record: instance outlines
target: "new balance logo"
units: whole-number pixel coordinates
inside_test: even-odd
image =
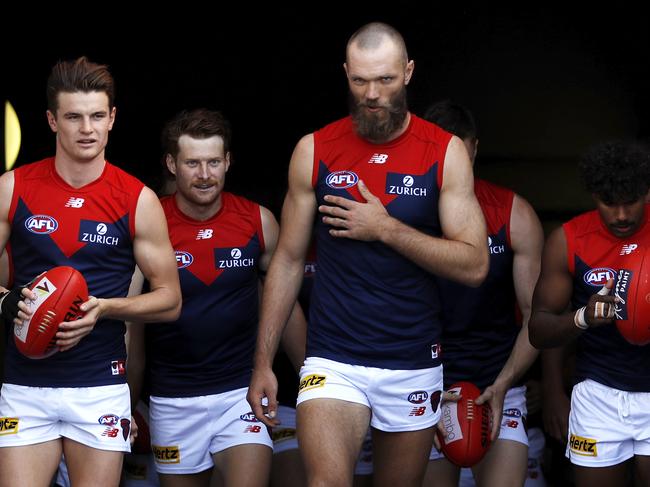
[[[627,244],[622,246],[622,248],[619,255],[628,255],[632,253],[633,251],[637,249],[638,245],[636,244]]]
[[[371,163],[378,164],[383,164],[387,161],[388,157],[388,155],[387,154],[383,154],[375,153],[370,159],[367,163],[373,164]]]
[[[199,229],[197,236],[196,235],[196,240],[204,239],[208,239],[212,238],[213,234],[213,230],[211,229],[201,229],[200,231]]]
[[[420,416],[424,415],[426,411],[426,407],[413,407],[409,415],[410,416]]]
[[[66,202],[65,207],[77,208],[81,208],[82,207],[84,202],[84,198],[80,198],[70,197],[68,201]]]

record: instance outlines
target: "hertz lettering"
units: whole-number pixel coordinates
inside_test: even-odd
[[[0,417],[0,436],[3,435],[15,434],[18,432],[19,418],[4,417]]]
[[[175,464],[180,463],[180,452],[178,446],[162,446],[152,445],[152,449],[155,459],[157,463],[170,464]]]
[[[579,455],[586,456],[597,456],[597,440],[583,437],[571,434],[569,443],[571,450],[575,453]]]
[[[326,376],[319,375],[315,374],[307,375],[300,383],[299,388],[299,393],[308,390],[315,388],[322,387],[325,385],[326,380]]]

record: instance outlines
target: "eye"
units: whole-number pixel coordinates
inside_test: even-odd
[[[381,82],[385,84],[391,83],[393,81],[394,77],[390,76],[385,76],[380,78]]]
[[[213,167],[216,167],[222,162],[221,159],[213,159],[208,161],[208,164]]]
[[[92,115],[93,119],[98,120],[100,120],[106,117],[106,113],[104,112],[97,112]]]

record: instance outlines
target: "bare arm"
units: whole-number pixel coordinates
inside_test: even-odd
[[[128,381],[131,397],[131,408],[134,412],[141,394],[146,361],[145,354],[144,323],[134,322],[127,322],[125,339],[127,351],[127,383]],[[140,270],[136,267],[132,280],[128,295],[131,296],[139,295],[142,291],[144,282],[144,278]]]
[[[169,240],[166,221],[161,205],[153,191],[145,187],[141,192],[136,209],[135,236],[133,244],[136,263],[150,284],[150,292],[143,294],[122,298],[100,298],[92,297],[80,307],[86,314],[82,319],[71,322],[63,322],[57,335],[57,344],[62,351],[71,348],[84,336],[90,332],[100,318],[113,318],[127,321],[154,322],[174,321],[180,313],[181,299],[177,268],[173,250]]]
[[[367,202],[362,203],[331,195],[324,196],[325,201],[333,206],[321,205],[318,210],[324,214],[323,222],[333,226],[330,235],[368,241],[381,241],[431,273],[472,286],[479,286],[487,274],[489,262],[486,244],[487,237],[484,219],[474,193],[472,168],[465,148],[458,137],[453,137],[450,141],[445,159],[443,181],[439,202],[439,214],[444,238],[433,237],[419,231],[390,216],[379,199],[370,192],[361,180],[358,189]]]
[[[270,427],[277,422],[270,420],[263,414],[261,403],[262,397],[267,397],[269,402],[269,417],[273,417],[277,408],[277,382],[272,371],[272,363],[285,325],[296,300],[304,273],[304,257],[310,241],[316,202],[311,180],[314,145],[312,134],[304,137],[297,145],[292,156],[289,169],[289,189],[283,206],[281,227],[278,245],[270,264],[265,284],[254,362],[254,370],[247,398],[257,417]]]
[[[570,400],[565,383],[565,366],[569,345],[561,347],[542,350],[542,372],[543,404],[542,411],[545,431],[553,438],[566,445],[568,438],[568,421],[570,410]]]
[[[518,304],[523,316],[522,326],[512,351],[507,361],[492,385],[487,388],[477,400],[478,405],[488,400],[491,406],[493,417],[493,424],[500,424],[504,398],[507,391],[525,372],[533,364],[539,352],[530,344],[528,334],[528,322],[530,317],[532,297],[539,273],[542,249],[544,240],[542,228],[538,218],[530,204],[522,198],[515,194],[510,223],[510,236],[512,248],[514,253],[513,262],[513,279]],[[492,432],[492,440],[497,439],[499,428],[494,428]]]
[[[561,227],[551,233],[545,245],[543,254],[541,274],[533,295],[533,311],[529,327],[530,338],[531,344],[537,348],[544,348],[555,347],[570,342],[585,331],[576,325],[577,312],[570,311],[569,307],[573,289],[573,280],[568,268],[567,257],[568,253],[565,233]],[[613,305],[615,297],[596,293],[591,296],[584,313],[584,318],[589,326],[600,326],[613,323],[613,318],[595,318],[595,304],[599,301]],[[610,279],[609,288],[613,284]]]

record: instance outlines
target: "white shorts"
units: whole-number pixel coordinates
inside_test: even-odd
[[[77,388],[55,388],[33,387],[10,384],[3,384],[0,394],[0,447],[6,447],[30,445],[65,437],[87,446],[102,450],[130,452],[130,430],[131,422],[129,389],[127,384]]]
[[[516,441],[528,445],[528,438],[524,423],[527,412],[525,394],[526,390],[526,386],[519,386],[508,390],[505,395],[500,429],[498,439]],[[444,453],[438,452],[434,446],[430,454],[430,460],[436,460],[444,457]]]
[[[296,450],[299,448],[296,431],[296,409],[280,405],[277,414],[277,418],[281,421],[280,425],[273,428],[272,433],[274,454],[292,450]],[[355,467],[355,475],[369,475],[373,473],[372,464],[372,444],[370,428],[369,428]]]
[[[381,431],[390,432],[414,431],[427,428],[436,424],[440,417],[439,402],[442,390],[442,366],[426,369],[404,370],[395,370],[346,364],[317,357],[308,357],[300,371],[300,383],[297,404],[311,399],[326,398],[338,399],[365,405],[372,410],[371,426]]]
[[[256,419],[246,399],[247,388],[241,388],[236,390],[205,396],[174,398],[150,396],[150,426],[152,445],[157,472],[167,474],[189,474],[201,472],[213,467],[212,455],[231,447],[246,444],[261,444],[272,448],[272,441],[267,427]]]
[[[569,419],[569,439],[566,451],[566,455],[573,464],[589,467],[605,467],[619,464],[636,455],[650,455],[650,393],[621,391],[588,379],[574,386],[571,398],[571,409]]]

